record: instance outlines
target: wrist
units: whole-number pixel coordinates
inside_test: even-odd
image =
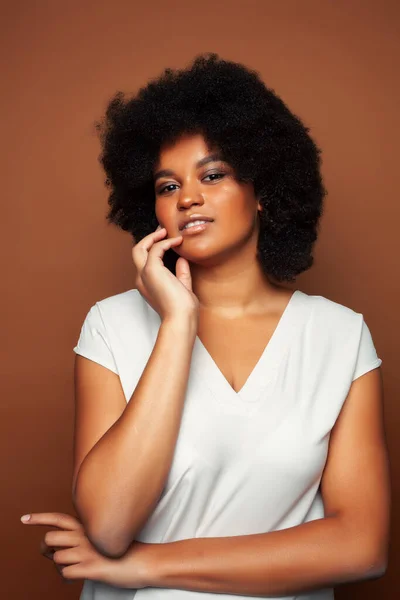
[[[196,313],[180,313],[182,314],[170,316],[163,318],[161,324],[163,328],[170,329],[180,335],[185,334],[195,337],[197,333],[198,321],[198,317]]]
[[[163,543],[146,544],[145,567],[145,571],[144,576],[147,582],[147,587],[165,587],[164,585],[165,559],[164,561],[166,545]]]
[[[162,544],[152,544],[134,541],[132,545],[124,555],[118,559],[101,557],[97,566],[96,571],[91,578],[119,588],[140,589],[148,587],[162,587],[157,584],[161,581],[160,559],[158,549]]]

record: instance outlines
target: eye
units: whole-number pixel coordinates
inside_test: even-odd
[[[169,192],[174,190],[168,189],[177,185],[175,184],[169,184],[159,189],[157,192],[160,195],[164,193],[165,191]]]
[[[213,172],[215,173],[210,173],[203,178],[202,181],[207,180],[207,178],[213,178],[208,180],[209,182],[217,181],[225,176],[227,174],[220,172]],[[167,184],[159,189],[156,193],[159,195],[163,195],[166,193],[172,192],[174,191],[173,187],[177,188],[177,184]]]
[[[217,172],[219,173],[215,172],[217,173],[211,173],[207,175],[203,178],[205,181],[208,177],[212,177],[211,181],[215,181],[225,176],[225,173]]]

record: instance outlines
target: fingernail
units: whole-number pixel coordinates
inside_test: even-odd
[[[24,522],[28,522],[30,520],[31,516],[30,514],[26,514],[28,515],[24,515],[21,517],[21,521]]]

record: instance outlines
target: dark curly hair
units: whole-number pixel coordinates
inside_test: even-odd
[[[102,152],[99,158],[106,173],[105,183],[109,190],[107,221],[131,233],[136,243],[157,228],[153,169],[163,145],[177,140],[184,133],[201,133],[209,147],[218,149],[223,159],[231,165],[239,181],[251,181],[261,204],[258,256],[264,272],[279,281],[294,281],[296,275],[310,268],[313,263],[312,248],[317,238],[318,224],[323,211],[323,199],[326,193],[320,172],[320,150],[309,135],[309,129],[288,108],[275,92],[265,86],[257,72],[238,63],[221,59],[216,53],[207,53],[196,56],[189,68],[180,70],[166,69],[158,78],[150,80],[134,97],[127,99],[123,92],[117,92],[109,102],[104,117],[95,124],[102,144]],[[174,273],[178,256],[171,248],[164,256],[164,264]]]

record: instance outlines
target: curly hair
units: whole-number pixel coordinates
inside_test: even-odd
[[[309,130],[296,115],[292,113],[276,93],[265,85],[257,72],[238,63],[221,59],[216,53],[204,53],[197,56],[187,69],[175,70],[167,67],[158,78],[152,79],[131,99],[119,90],[109,102],[103,118],[95,124],[101,140],[102,150],[99,158],[106,175],[105,185],[109,188],[108,204],[110,208],[105,219],[131,234],[136,243],[157,228],[153,169],[163,145],[177,140],[182,134],[201,133],[209,147],[218,149],[224,161],[231,165],[239,181],[251,181],[261,205],[257,256],[265,273],[279,281],[294,281],[296,275],[310,268],[313,263],[312,249],[317,237],[319,221],[323,211],[323,200],[326,193],[320,171],[320,150],[310,136]],[[164,264],[174,273],[178,255],[171,248],[164,256]]]

